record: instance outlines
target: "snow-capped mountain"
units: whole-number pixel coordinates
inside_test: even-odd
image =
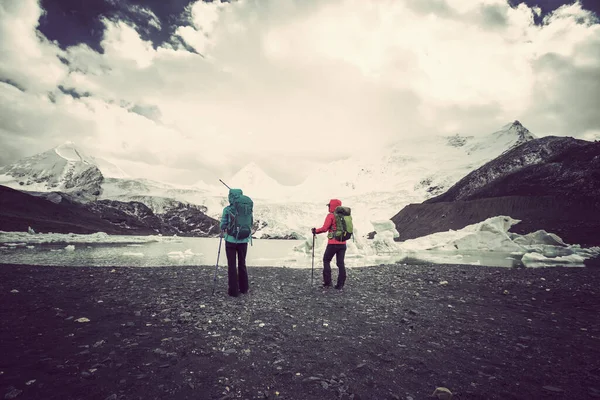
[[[253,198],[260,199],[280,199],[285,198],[289,191],[289,187],[281,184],[269,176],[255,163],[251,162],[238,171],[227,183],[231,188],[246,188],[246,189]]]
[[[341,199],[344,205],[351,207],[357,234],[364,235],[373,230],[371,221],[388,219],[409,203],[418,203],[444,192],[467,174],[506,151],[535,138],[517,120],[488,135],[474,136],[431,136],[401,140],[379,152],[362,153],[321,166],[297,186],[286,186],[279,183],[267,174],[255,163],[248,164],[231,177],[223,180],[231,187],[240,188],[255,201],[254,215],[259,229],[256,237],[286,238],[310,235],[310,228],[321,225],[327,213],[325,205],[332,198]],[[173,202],[199,206],[212,218],[219,219],[223,208],[228,204],[226,187],[219,182],[208,184],[202,181],[190,186],[174,185],[162,182],[118,176],[118,167],[111,164],[112,176],[101,181],[100,200],[135,201],[145,203],[155,214],[161,214],[173,209]],[[33,161],[20,162],[21,170],[25,176],[38,168]],[[27,160],[39,159],[45,161],[44,153]],[[84,188],[90,182],[80,182]],[[59,190],[45,186],[44,190]],[[71,153],[80,154],[75,148]],[[93,160],[86,158],[90,166]],[[16,187],[26,191],[25,187]]]
[[[413,194],[417,197],[430,197],[444,191],[466,174],[509,149],[534,138],[532,134],[517,121],[506,125],[500,130],[489,135],[477,136],[431,136],[400,141],[380,153],[361,154],[323,166],[316,171],[296,188],[296,194],[322,198],[323,194],[327,194],[345,197],[359,196],[371,193],[384,192]]]
[[[104,177],[91,157],[86,155],[71,142],[66,142],[53,149],[18,161],[10,165],[0,168],[0,184],[16,189],[35,192],[60,191],[70,194],[83,201],[95,200],[101,193]]]
[[[506,152],[465,176],[444,193],[419,204],[411,204],[403,208],[392,218],[401,240],[413,239],[434,233],[461,229],[468,225],[498,215],[508,215],[521,221],[511,231],[522,234],[543,230],[555,233],[567,242],[587,246],[598,246],[600,242],[600,160],[600,143],[565,137],[547,137],[528,141]]]
[[[599,147],[596,143],[570,138],[550,136],[532,141],[506,152],[465,176],[443,194],[428,200],[424,203],[460,201],[503,196],[528,195],[559,195],[564,197],[574,193],[584,196],[597,197],[599,193],[599,187],[596,175],[600,172]]]
[[[30,193],[73,211],[56,213],[46,218],[45,225],[34,218],[30,220],[39,228],[49,225],[50,221],[54,221],[57,229],[66,229],[70,226],[79,229],[69,217],[81,212],[89,224],[113,232],[128,233],[156,233],[206,236],[218,234],[218,221],[205,215],[206,207],[174,199],[187,194],[188,190],[146,180],[127,179],[127,174],[117,166],[103,159],[89,156],[71,142],[67,142],[55,148],[24,159],[0,169],[0,185],[9,187]],[[95,221],[82,209],[98,216],[105,224]],[[205,197],[203,193],[193,188],[191,197],[200,196]],[[112,196],[106,197],[102,196],[105,187]],[[105,180],[104,173],[112,177]],[[164,193],[164,197],[156,196]]]
[[[373,229],[370,221],[388,219],[407,204],[418,203],[448,190],[453,184],[472,171],[506,151],[535,138],[532,134],[517,121],[515,121],[490,134],[478,136],[431,136],[400,141],[380,152],[358,154],[320,167],[301,184],[291,189],[293,199],[301,199],[309,204],[318,204],[319,213],[324,213],[324,206],[330,198],[342,199],[343,204],[352,208],[356,229],[364,235]],[[306,232],[316,223],[307,221],[296,229]],[[309,214],[307,208],[304,213]]]

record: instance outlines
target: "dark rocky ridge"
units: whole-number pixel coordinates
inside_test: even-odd
[[[506,152],[464,177],[443,194],[425,201],[424,204],[504,196],[533,196],[556,195],[571,197],[588,197],[597,198],[600,193],[600,143],[591,142],[565,137],[547,137],[526,142]]]
[[[422,203],[409,205],[391,218],[400,234],[398,240],[404,240],[451,229],[456,230],[496,215],[507,215],[523,221],[510,230],[517,233],[526,233],[541,229],[558,234],[568,243],[579,244],[587,246],[600,245],[600,143],[561,137],[547,137],[528,141],[507,152],[464,177],[446,192]]]
[[[39,193],[35,196],[5,187],[0,185],[0,230],[9,231],[26,231],[29,225],[37,232],[72,233],[88,234],[101,231],[110,234],[132,234],[136,235],[161,234],[176,234],[184,236],[209,236],[219,234],[218,221],[205,215],[199,207],[182,204],[178,207],[168,209],[162,214],[154,214],[150,208],[141,202],[124,202],[109,200],[81,203],[74,198],[64,193]]]

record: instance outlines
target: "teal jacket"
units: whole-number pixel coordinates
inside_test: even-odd
[[[220,228],[224,235],[225,241],[232,243],[248,243],[251,239],[251,234],[249,238],[242,239],[236,239],[235,236],[232,236],[227,233],[226,229],[230,221],[230,218],[232,213],[231,209],[233,201],[240,196],[244,194],[241,189],[230,189],[228,197],[230,205],[225,207],[223,211],[220,223]]]

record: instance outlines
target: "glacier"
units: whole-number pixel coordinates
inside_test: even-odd
[[[414,239],[398,242],[393,241],[398,234],[393,223],[389,221],[372,221],[377,233],[372,241],[361,238],[354,238],[347,242],[347,258],[360,259],[361,264],[368,265],[375,263],[401,262],[412,258],[439,263],[479,264],[478,262],[466,260],[465,256],[487,253],[493,253],[519,260],[527,267],[554,266],[558,265],[583,266],[586,259],[600,256],[600,247],[584,248],[575,244],[567,244],[557,235],[543,231],[539,231],[525,235],[519,235],[507,231],[514,225],[521,222],[508,216],[496,216],[455,231],[440,232]],[[312,237],[292,247],[291,252],[302,256],[313,255]],[[327,242],[325,235],[316,235],[314,249],[319,265]]]

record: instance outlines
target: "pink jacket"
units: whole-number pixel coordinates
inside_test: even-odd
[[[335,199],[331,199],[329,203],[329,213],[326,217],[323,225],[321,228],[317,228],[315,231],[317,234],[327,232],[334,232],[336,229],[336,225],[335,218],[333,213],[337,207],[342,205],[341,200]],[[345,244],[347,241],[339,241],[335,239],[329,238],[328,240],[328,244]]]

